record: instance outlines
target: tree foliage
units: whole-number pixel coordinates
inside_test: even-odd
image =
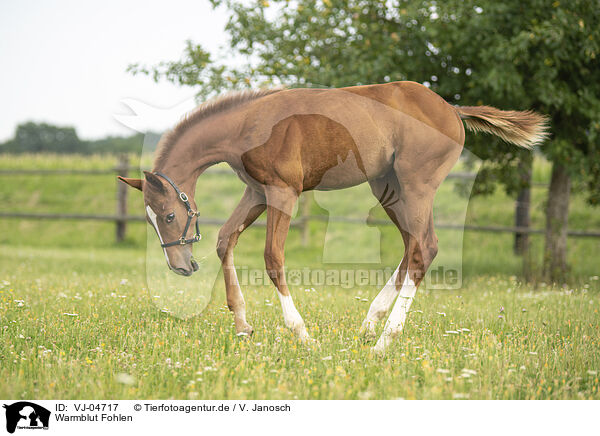
[[[414,80],[425,84],[454,104],[471,105],[488,104],[504,109],[533,109],[550,116],[553,137],[539,149],[551,160],[560,162],[588,188],[590,203],[600,203],[600,9],[596,0],[549,1],[545,0],[474,0],[414,1],[336,0],[258,1],[212,0],[214,7],[226,7],[231,14],[226,29],[230,37],[228,55],[236,59],[235,65],[216,61],[198,44],[189,41],[180,61],[163,63],[151,68],[135,65],[131,67],[131,72],[150,74],[157,80],[163,78],[179,84],[196,87],[202,98],[226,89],[282,83],[293,86],[318,86],[335,87],[400,80]],[[520,162],[526,152],[487,136],[469,136],[466,146],[485,162],[475,187],[478,192],[490,192],[500,180],[510,193],[522,188],[523,178],[518,176]]]
[[[44,123],[25,122],[17,127],[13,139],[2,145],[1,150],[5,152],[18,153],[36,153],[40,152],[63,153],[81,153],[85,148],[85,143],[80,140],[74,128],[70,127],[60,127]]]
[[[128,136],[107,136],[107,137],[87,142],[87,153],[133,153],[140,154],[144,151],[151,151],[155,149],[161,135],[159,133],[149,132],[144,133],[138,133]]]
[[[14,138],[0,145],[0,153],[46,153],[69,154],[116,153],[141,153],[145,141],[147,149],[154,149],[160,136],[156,133],[149,132],[145,134],[139,133],[128,136],[109,136],[100,139],[88,141],[79,138],[74,128],[70,127],[61,127],[44,123],[27,122],[17,126]]]

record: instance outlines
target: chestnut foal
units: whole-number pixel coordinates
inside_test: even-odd
[[[218,234],[217,252],[223,267],[228,306],[233,313],[237,334],[251,334],[253,330],[246,320],[245,304],[235,271],[233,250],[241,233],[267,209],[267,225],[264,258],[268,274],[277,288],[285,323],[303,341],[310,340],[303,320],[293,302],[284,273],[284,247],[294,205],[302,191],[340,189],[368,182],[374,194],[400,232],[404,243],[404,256],[391,278],[373,302],[362,325],[362,332],[373,337],[376,324],[393,308],[374,350],[382,351],[402,329],[416,291],[437,252],[437,238],[434,231],[432,206],[436,191],[460,156],[465,138],[463,122],[469,130],[494,134],[515,145],[528,148],[545,140],[546,118],[533,112],[503,111],[487,106],[469,107],[452,106],[428,88],[413,82],[397,82],[384,84],[333,89],[278,89],[233,93],[204,104],[189,115],[161,139],[152,172],[145,172],[145,179],[120,178],[126,183],[142,191],[144,195],[147,217],[159,236],[169,267],[178,274],[189,275],[198,268],[192,258],[191,244],[200,238],[192,223],[196,218],[194,195],[197,179],[209,166],[226,161],[247,186],[242,199]]]

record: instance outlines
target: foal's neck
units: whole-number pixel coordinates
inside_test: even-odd
[[[225,162],[231,163],[231,161],[236,159],[232,144],[239,130],[236,117],[231,114],[217,114],[207,119],[199,122],[189,127],[170,148],[167,156],[159,162],[155,162],[154,171],[162,172],[171,178],[185,192],[194,195],[197,179],[206,169],[218,163]]]

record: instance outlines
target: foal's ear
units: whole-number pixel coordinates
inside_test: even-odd
[[[166,192],[163,184],[159,177],[153,173],[152,173],[148,171],[143,171],[146,180],[145,181],[149,183],[156,189],[160,192],[164,194]]]
[[[139,190],[142,191],[144,181],[140,179],[130,178],[129,178],[118,176],[118,179],[123,182],[134,188]]]

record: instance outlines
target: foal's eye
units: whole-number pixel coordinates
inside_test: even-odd
[[[175,214],[173,213],[171,213],[166,216],[166,221],[167,223],[171,223],[174,219],[175,218]]]

